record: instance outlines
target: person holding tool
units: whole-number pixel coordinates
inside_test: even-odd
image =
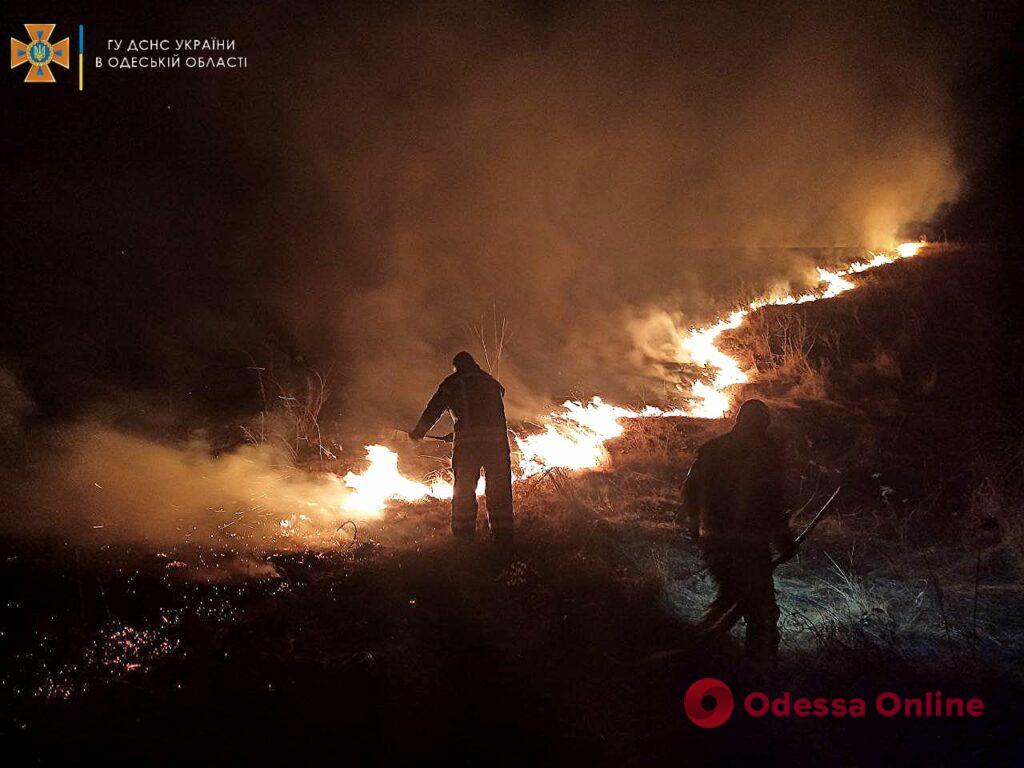
[[[505,389],[500,383],[482,369],[468,352],[462,351],[453,358],[454,373],[443,380],[424,410],[415,428],[409,432],[410,438],[417,441],[423,438],[445,411],[450,411],[454,421],[452,464],[454,476],[454,489],[451,514],[451,527],[454,536],[459,543],[473,542],[476,535],[477,504],[476,487],[482,470],[484,475],[488,523],[495,543],[504,551],[510,551],[513,545],[514,519],[510,453],[503,399]]]

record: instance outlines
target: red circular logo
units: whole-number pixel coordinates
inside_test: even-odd
[[[719,727],[729,719],[734,709],[734,698],[731,690],[723,681],[713,678],[703,678],[693,683],[686,692],[684,699],[684,708],[687,715],[692,722],[699,727],[708,729]]]

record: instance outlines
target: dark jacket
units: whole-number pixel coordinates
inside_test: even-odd
[[[700,448],[685,483],[681,523],[694,535],[698,535],[710,542],[765,545],[773,541],[781,550],[793,541],[784,507],[781,457],[779,447],[767,433],[737,427],[728,433],[711,440]]]
[[[422,438],[446,410],[451,412],[455,423],[454,431],[456,443],[481,440],[490,441],[507,441],[507,428],[503,402],[504,388],[498,381],[478,367],[454,373],[443,380],[438,389],[427,405],[417,425],[411,434],[416,439]]]

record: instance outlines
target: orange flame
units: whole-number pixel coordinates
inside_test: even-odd
[[[595,469],[603,465],[609,457],[603,443],[623,433],[620,419],[682,415],[682,411],[669,411],[649,406],[639,410],[610,405],[595,396],[588,402],[566,401],[560,410],[547,415],[542,431],[522,436],[514,433],[513,438],[520,454],[519,471],[512,479],[517,480],[556,468],[571,470]],[[347,491],[343,491],[339,507],[342,511],[364,517],[376,517],[393,501],[413,502],[429,498],[450,499],[453,494],[453,484],[439,477],[428,483],[411,480],[399,472],[397,454],[384,445],[369,445],[365,447],[369,466],[361,472],[350,472],[342,479]],[[478,495],[484,494],[486,478],[481,478],[476,489]]]
[[[589,402],[565,401],[561,409],[547,415],[540,431],[512,436],[519,455],[519,472],[513,480],[520,480],[556,468],[573,471],[599,468],[608,461],[605,442],[623,434],[623,419],[675,416],[722,419],[732,408],[731,388],[750,379],[739,363],[716,346],[722,332],[738,328],[750,313],[763,307],[806,303],[840,295],[856,287],[848,276],[918,255],[927,244],[923,241],[915,243],[902,243],[894,251],[872,254],[872,258],[837,271],[818,268],[819,286],[815,291],[759,299],[735,310],[713,324],[676,334],[676,345],[679,361],[693,363],[703,369],[706,375],[693,383],[685,409],[665,410],[649,406],[639,410],[608,404],[595,395]],[[450,499],[453,491],[451,483],[439,477],[428,483],[411,480],[398,470],[398,455],[384,445],[368,445],[366,449],[369,466],[361,472],[350,472],[342,479],[345,487],[338,505],[340,512],[375,518],[393,501],[413,502],[429,498]],[[484,478],[477,485],[478,495],[484,491]]]
[[[722,418],[731,410],[732,402],[727,390],[734,385],[747,382],[749,377],[736,360],[730,357],[717,347],[716,340],[723,331],[738,328],[749,313],[764,307],[806,303],[834,297],[853,289],[855,285],[848,276],[918,255],[927,244],[924,240],[900,244],[894,251],[874,253],[869,261],[856,262],[841,270],[833,271],[818,267],[819,290],[796,295],[790,294],[759,299],[730,313],[727,317],[709,326],[690,330],[684,334],[677,334],[677,347],[679,351],[679,362],[693,362],[707,372],[707,381],[698,380],[692,385],[686,415],[703,418]]]

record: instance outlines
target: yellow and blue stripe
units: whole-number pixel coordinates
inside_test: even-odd
[[[84,65],[84,25],[80,24],[78,26],[78,90],[83,91]]]

